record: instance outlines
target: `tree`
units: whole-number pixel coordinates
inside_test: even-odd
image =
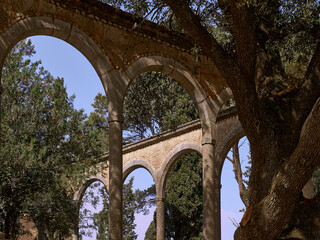
[[[176,82],[166,75],[158,72],[148,72],[141,75],[133,81],[128,89],[124,104],[124,126],[129,136],[127,140],[139,140],[151,135],[154,135],[162,131],[173,129],[182,124],[198,118],[198,113],[191,98],[185,90]]]
[[[207,30],[198,16],[192,11],[187,2],[166,0],[168,4],[176,15],[182,26],[193,40],[219,69],[233,93],[237,105],[238,115],[250,143],[252,165],[249,183],[249,207],[247,211],[247,221],[242,222],[235,235],[235,239],[256,239],[262,236],[266,239],[274,239],[279,236],[295,213],[294,209],[298,206],[302,189],[319,163],[319,151],[314,149],[319,149],[318,134],[314,135],[318,128],[316,120],[318,114],[319,80],[317,73],[319,66],[319,47],[317,43],[318,24],[317,20],[319,5],[318,1],[264,1],[258,2],[218,1],[216,7],[223,13],[222,18],[226,31],[232,36],[234,47],[232,52],[226,51]],[[293,66],[298,69],[303,71],[293,71]],[[311,238],[314,233],[309,233]]]
[[[246,142],[244,139],[244,141],[240,143],[239,141],[235,144],[234,145],[230,151],[232,154],[232,158],[227,155],[226,159],[227,159],[232,163],[233,167],[233,171],[235,175],[235,179],[237,182],[239,190],[240,197],[242,201],[246,208],[249,207],[248,200],[248,179],[250,175],[251,163],[251,161],[250,152],[248,156],[247,155],[248,161],[248,165],[244,167],[247,169],[244,172],[242,169],[243,161],[241,161],[240,157],[239,148]]]
[[[171,240],[169,239],[180,240],[186,239],[198,240],[203,239],[203,194],[202,187],[203,189],[202,174],[202,159],[197,153],[190,153],[181,156],[173,166],[169,174],[165,190],[166,194],[165,203],[165,233],[166,239]],[[145,240],[156,240],[156,221],[155,216],[149,226],[145,236]]]
[[[244,218],[236,232],[235,239],[273,239],[280,237],[282,232],[286,232],[290,219],[294,219],[301,200],[301,191],[320,163],[319,140],[319,125],[317,121],[320,111],[318,98],[320,93],[319,78],[320,54],[319,31],[319,1],[297,0],[269,1],[271,0],[251,1],[228,0],[206,1],[162,0],[163,3],[168,5],[175,16],[179,24],[204,56],[208,57],[220,72],[231,89],[236,102],[239,119],[250,143],[252,167],[249,181],[248,202],[249,206]],[[222,30],[222,35],[229,39],[228,45],[222,42],[212,29],[217,27]],[[312,221],[313,226],[309,235],[304,235],[305,238],[312,239],[314,235],[319,236],[316,221]],[[154,11],[148,6],[154,6],[160,1],[141,1],[153,3],[146,7],[146,12]],[[295,228],[305,227],[301,225]]]
[[[73,97],[68,96],[62,78],[54,78],[40,66],[40,62],[31,62],[30,58],[35,52],[30,40],[24,40],[17,44],[8,55],[2,73],[1,125],[0,174],[0,226],[4,231],[6,239],[14,239],[25,232],[20,223],[20,219],[26,215],[36,224],[39,239],[60,239],[71,234],[71,229],[75,229],[77,222],[76,206],[72,200],[72,190],[70,186],[80,175],[86,175],[81,171],[84,167],[83,159],[89,161],[100,154],[100,146],[94,130],[85,126],[86,117],[82,110],[78,111],[73,108]]]
[[[109,196],[104,186],[96,184],[92,184],[86,192],[82,200],[80,211],[80,237],[85,236],[92,236],[92,230],[97,230],[96,240],[105,240],[110,238],[108,234],[109,230]],[[153,191],[154,187],[143,191],[139,190],[133,190],[133,184],[134,178],[132,177],[127,183],[123,185],[123,240],[132,240],[137,239],[137,235],[134,230],[136,226],[134,222],[135,218],[134,214],[141,212],[148,213],[148,209],[147,209],[149,201],[154,195]],[[90,210],[85,208],[83,203],[91,203],[95,209],[102,200],[102,211],[93,214]]]
[[[202,159],[197,153],[190,153],[181,157],[173,166],[168,177],[165,190],[166,192],[165,207],[166,239],[182,240],[185,239],[199,240],[203,238],[202,229],[203,231],[203,193],[202,170]]]
[[[87,121],[86,120],[86,125],[91,129],[95,129],[98,136],[98,138],[101,148],[101,152],[107,152],[109,149],[109,125],[107,117],[108,119],[107,97],[101,93],[98,93],[95,97],[94,102],[92,105],[94,109],[94,111],[89,114],[89,117]]]
[[[153,219],[150,224],[145,234],[145,236],[144,240],[156,240],[156,210],[154,213]]]

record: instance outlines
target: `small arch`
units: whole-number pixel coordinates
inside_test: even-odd
[[[136,159],[128,162],[123,168],[123,182],[124,182],[126,178],[127,178],[129,174],[138,168],[142,167],[148,171],[152,177],[154,182],[156,178],[155,173],[152,166],[145,160],[141,159]]]
[[[202,156],[202,150],[201,146],[195,143],[182,143],[170,152],[166,159],[162,165],[162,166],[158,173],[159,177],[159,188],[158,186],[159,192],[159,197],[163,197],[164,196],[165,186],[166,181],[170,170],[173,165],[176,161],[178,159],[183,155],[190,152],[195,152]]]
[[[100,174],[96,174],[98,175],[92,176],[85,181],[79,188],[75,193],[73,199],[73,200],[77,202],[78,206],[79,205],[82,198],[87,188],[94,182],[98,181],[102,183],[108,191],[109,190],[108,185],[107,179],[101,175]]]

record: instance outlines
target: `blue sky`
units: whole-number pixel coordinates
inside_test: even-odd
[[[34,57],[34,60],[41,60],[44,67],[47,70],[54,76],[63,77],[69,94],[75,94],[76,98],[74,104],[77,109],[83,108],[88,115],[93,109],[91,105],[96,94],[100,92],[104,93],[103,87],[94,69],[85,57],[77,50],[67,43],[56,38],[43,36],[37,36],[31,38],[37,52]],[[222,174],[221,205],[222,240],[228,240],[233,239],[233,232],[236,229],[232,222],[233,218],[235,222],[239,223],[243,214],[238,211],[244,208],[239,196],[239,193],[232,169],[232,165],[229,161],[225,161]],[[128,176],[135,175],[134,188],[144,189],[150,186],[154,182],[151,176],[145,169],[138,169]],[[145,232],[152,218],[153,212],[149,216],[137,215],[136,218],[138,240],[143,240]],[[248,154],[248,145],[246,142],[241,149],[240,155],[245,160]]]

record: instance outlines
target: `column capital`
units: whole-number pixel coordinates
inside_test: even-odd
[[[216,144],[216,140],[213,138],[209,136],[205,137],[207,136],[203,136],[202,139],[201,144],[203,145],[201,146],[208,144],[215,145]]]

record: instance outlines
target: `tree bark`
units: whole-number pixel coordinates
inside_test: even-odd
[[[308,181],[312,175],[316,167],[320,165],[320,127],[317,120],[320,118],[320,100],[318,100],[306,121],[301,132],[300,140],[298,145],[289,159],[282,164],[282,168],[278,171],[273,180],[270,192],[263,200],[253,206],[250,212],[247,216],[246,221],[242,221],[235,234],[235,240],[250,239],[259,239],[262,235],[265,240],[274,240],[279,236],[289,222],[293,211],[299,201],[299,197],[304,186]]]

